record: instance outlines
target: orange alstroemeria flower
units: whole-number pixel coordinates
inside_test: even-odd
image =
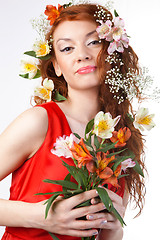
[[[99,152],[97,153],[98,167],[96,171],[97,175],[102,179],[106,179],[110,178],[113,174],[113,172],[111,168],[109,167],[108,166],[109,163],[113,160],[114,160],[114,156],[110,157],[112,158],[107,158],[108,151],[107,153],[100,152],[102,153]]]
[[[63,8],[63,5],[62,7],[59,3],[58,6],[58,10],[55,6],[51,5],[47,5],[46,8],[45,13],[44,11],[45,15],[46,15],[49,17],[46,19],[50,21],[50,25],[52,25],[56,19],[60,14],[60,13]]]
[[[114,172],[112,171],[111,167],[112,167],[114,163],[111,162],[115,159],[115,156],[110,157],[112,158],[107,158],[107,154],[108,156],[109,152],[106,153],[97,153],[98,164],[99,166],[96,172],[98,176],[102,179],[103,179],[103,184],[111,184],[115,187],[118,188],[121,186],[118,183],[118,179],[116,178],[120,175],[121,171],[121,165],[118,166]]]
[[[83,140],[82,138],[78,144],[75,142],[73,143],[73,147],[69,150],[71,151],[73,156],[78,162],[78,167],[80,168],[85,165],[89,162],[93,160],[93,157],[88,150],[85,145]]]
[[[122,128],[117,132],[118,131],[113,131],[112,136],[110,139],[113,143],[117,142],[115,146],[116,147],[122,147],[126,145],[126,141],[130,138],[131,134],[131,132],[129,128],[125,127],[122,129]]]

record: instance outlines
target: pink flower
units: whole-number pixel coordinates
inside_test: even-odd
[[[106,39],[107,41],[111,41],[112,39],[111,29],[112,23],[110,20],[108,20],[104,23],[102,20],[98,22],[102,23],[100,24],[102,25],[98,26],[96,30],[100,39]]]
[[[54,148],[50,151],[54,154],[60,157],[63,156],[67,158],[73,157],[72,152],[71,153],[70,149],[73,145],[73,142],[76,142],[77,139],[73,133],[71,133],[70,136],[66,136],[60,137],[56,139],[56,143],[54,143]]]
[[[127,159],[121,163],[121,170],[123,170],[125,172],[127,168],[131,168],[135,166],[137,164],[133,161],[132,160],[130,157],[129,159]]]

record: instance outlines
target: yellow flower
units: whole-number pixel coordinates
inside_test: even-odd
[[[34,78],[35,74],[36,75],[38,68],[36,61],[34,61],[30,59],[25,59],[27,60],[21,60],[21,65],[20,63],[21,67],[20,65],[21,69],[20,72],[23,74],[28,74],[28,78],[30,79]]]
[[[37,57],[40,57],[45,56],[50,53],[50,48],[47,41],[45,41],[39,40],[41,41],[36,41],[33,46],[33,51],[35,51]]]
[[[137,112],[135,116],[135,121],[133,123],[135,128],[140,129],[138,130],[144,131],[145,129],[150,130],[155,126],[155,123],[153,121],[153,117],[156,115],[152,114],[149,114],[149,112],[148,108],[140,108]]]
[[[114,127],[116,126],[120,119],[120,116],[118,116],[114,119],[112,119],[112,117],[110,113],[105,113],[101,111],[95,116],[94,123],[94,133],[101,138],[105,139],[113,137],[112,136],[112,132],[114,131]]]
[[[43,82],[43,86],[37,87],[34,89],[34,96],[36,96],[42,99],[47,101],[47,102],[51,101],[51,94],[54,88],[54,86],[53,81],[46,78]]]

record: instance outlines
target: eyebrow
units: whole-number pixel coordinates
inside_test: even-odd
[[[61,40],[68,41],[73,41],[69,38],[62,38],[58,39],[56,43],[57,43]],[[94,34],[95,32],[96,34],[96,30],[94,30],[86,34],[86,37],[88,37]]]

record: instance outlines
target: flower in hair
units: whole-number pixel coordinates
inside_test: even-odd
[[[97,33],[99,34],[99,38],[102,39],[106,39],[107,41],[111,41],[112,39],[111,30],[112,22],[109,20],[108,20],[105,22],[102,21],[102,20],[98,21],[102,24],[101,25],[97,27]]]
[[[47,41],[46,41],[38,40],[40,41],[36,41],[33,46],[33,50],[36,54],[36,57],[42,57],[48,55],[50,52],[50,47]]]
[[[114,52],[116,51],[120,52],[124,52],[124,47],[127,48],[128,48],[129,42],[128,35],[127,37],[126,31],[124,27],[124,20],[118,16],[116,14],[116,16],[113,23],[109,20],[108,19],[105,23],[101,20],[98,21],[101,25],[97,27],[97,29],[96,30],[100,39],[105,39],[105,40],[110,42],[110,44],[108,48],[108,52],[110,55]]]
[[[22,59],[20,64],[21,70],[20,69],[21,74],[18,75],[21,76],[21,77],[31,79],[39,77],[39,74],[40,70],[38,68],[38,62],[35,60],[29,58],[27,59]]]
[[[135,119],[133,123],[134,127],[142,131],[146,130],[144,129],[149,130],[151,130],[155,125],[154,121],[153,123],[153,117],[156,115],[152,114],[149,114],[149,112],[148,108],[140,108],[137,112],[135,116]]]
[[[48,102],[51,101],[51,94],[54,88],[54,84],[53,81],[46,78],[43,82],[43,86],[37,87],[34,89],[34,96],[38,97]]]
[[[45,13],[44,11],[45,15],[46,15],[49,17],[46,19],[50,21],[50,25],[54,25],[53,24],[56,19],[60,14],[60,13],[63,8],[64,7],[59,4],[58,5],[58,10],[55,6],[51,5],[47,5],[46,8]]]

